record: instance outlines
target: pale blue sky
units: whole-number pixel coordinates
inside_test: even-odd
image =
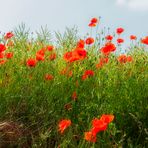
[[[91,17],[97,17],[101,16],[102,17],[101,21],[100,28],[103,28],[103,26],[110,27],[113,32],[117,27],[121,27],[125,28],[125,35],[127,36],[131,34],[134,34],[140,37],[148,35],[148,0],[0,0],[0,31],[4,32],[12,30],[22,22],[24,22],[27,26],[31,28],[32,31],[39,29],[41,25],[45,27],[46,23],[50,31],[59,31],[63,32],[66,26],[71,27],[75,25],[77,26],[81,34],[85,34],[88,30],[88,23]]]

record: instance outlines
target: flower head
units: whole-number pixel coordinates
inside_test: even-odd
[[[94,76],[94,71],[90,70],[86,70],[84,74],[90,76]]]
[[[64,55],[64,60],[68,62],[69,62],[72,57],[73,54],[71,50],[70,52],[66,52]]]
[[[86,70],[82,76],[82,80],[84,80],[88,78],[89,77],[95,76],[94,75],[94,71],[90,70]]]
[[[101,52],[105,55],[109,55],[110,53],[115,51],[116,50],[116,46],[112,43],[110,42],[108,42],[105,44],[106,45],[101,48]]]
[[[90,45],[94,43],[94,39],[92,37],[88,37],[85,42],[87,45]]]
[[[11,59],[13,56],[13,52],[9,52],[5,54],[5,55],[7,59]]]
[[[100,119],[95,118],[95,119],[92,120],[92,130],[96,135],[99,131],[103,131],[107,129],[107,123]]]
[[[126,58],[127,62],[132,62],[133,61],[133,57],[131,56],[127,56],[127,60]]]
[[[148,45],[148,36],[147,36],[141,40],[142,43]]]
[[[49,57],[49,58],[51,61],[56,59],[56,53],[52,53]]]
[[[2,52],[0,52],[0,59],[4,58],[4,53]]]
[[[93,133],[90,131],[86,132],[84,134],[84,139],[90,142],[96,142],[97,139],[95,134],[94,136]]]
[[[87,26],[91,27],[95,27],[96,25],[96,23],[89,23],[89,25]]]
[[[26,61],[27,66],[31,67],[35,67],[37,62],[36,59],[30,58]]]
[[[98,19],[96,18],[92,18],[91,21],[91,23],[97,23],[98,21]]]
[[[120,44],[124,42],[125,41],[121,38],[118,38],[117,41],[118,44]]]
[[[134,35],[131,35],[130,38],[132,40],[136,40],[138,38]]]
[[[46,47],[48,51],[53,51],[54,47],[53,45],[49,45]]]
[[[6,48],[4,44],[0,44],[0,52],[2,52],[6,50]]]
[[[45,58],[44,55],[40,54],[37,53],[36,56],[36,60],[39,61],[44,61]]]
[[[100,119],[102,121],[108,124],[114,120],[114,115],[109,115],[103,114]]]
[[[106,130],[109,123],[113,121],[114,117],[113,115],[109,115],[103,114],[100,119],[96,118],[92,120],[92,127],[89,132],[85,132],[85,140],[92,142],[96,142],[96,138],[97,134],[101,131],[105,131]]]
[[[118,62],[122,63],[126,63],[127,62],[127,58],[126,55],[123,54],[118,57]]]
[[[104,38],[107,39],[105,40],[112,41],[113,37],[114,36],[108,35]]]
[[[96,18],[92,18],[88,26],[91,27],[95,27],[98,22],[98,19]]]
[[[6,63],[8,61],[6,60],[0,60],[0,65],[2,65]]]
[[[117,34],[119,35],[124,32],[124,29],[122,28],[117,28],[116,31]]]
[[[79,59],[84,59],[87,55],[87,51],[85,49],[81,48],[76,48],[74,52],[74,53],[78,55]]]
[[[58,125],[58,129],[61,134],[63,134],[66,128],[67,129],[71,124],[71,120],[67,119],[64,119],[60,121]]]
[[[85,44],[85,41],[81,39],[80,39],[77,44],[77,48],[84,48]]]
[[[11,32],[9,32],[7,33],[6,34],[4,37],[5,40],[9,39],[15,35]]]
[[[45,55],[45,48],[43,48],[39,50],[35,53],[38,54],[39,54],[43,56]]]

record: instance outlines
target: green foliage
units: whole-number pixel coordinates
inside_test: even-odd
[[[133,57],[133,61],[128,63],[121,63],[117,61],[117,55],[113,54],[109,56],[109,62],[99,69],[95,68],[101,56],[100,52],[96,54],[96,47],[88,47],[88,57],[82,61],[78,61],[68,64],[63,60],[63,55],[65,52],[75,48],[78,40],[77,32],[77,28],[69,29],[67,28],[64,34],[56,33],[57,41],[57,46],[55,50],[57,58],[51,62],[48,58],[37,63],[36,67],[28,67],[26,64],[26,60],[30,57],[34,57],[36,52],[37,51],[46,45],[51,44],[51,35],[47,28],[43,29],[43,27],[37,34],[37,38],[33,40],[28,45],[29,39],[29,30],[26,30],[24,23],[14,31],[15,35],[13,38],[14,46],[7,49],[14,52],[14,57],[4,64],[0,66],[0,121],[13,122],[22,125],[23,131],[20,137],[13,141],[13,143],[5,143],[12,145],[25,146],[32,145],[32,147],[59,147],[78,147],[82,148],[87,147],[144,147],[148,145],[148,91],[148,53],[142,49],[134,48],[128,54]],[[84,140],[84,132],[88,131],[92,119],[100,116],[103,114],[114,114],[115,118],[115,121],[109,125],[108,130],[103,133],[98,134],[98,140],[94,145]],[[59,121],[66,118],[72,120],[72,126],[62,135],[58,132],[57,127]],[[84,81],[82,80],[82,76],[85,70],[93,70],[95,74]],[[67,66],[73,73],[72,77],[59,74]],[[47,73],[52,74],[55,78],[49,81],[45,80],[44,75]],[[77,94],[77,101],[72,100],[72,95],[75,90]],[[0,122],[0,140],[3,139],[3,133]],[[72,109],[67,109],[65,105],[70,105]],[[49,53],[45,56],[47,57],[52,53]],[[78,81],[78,87],[76,84]]]

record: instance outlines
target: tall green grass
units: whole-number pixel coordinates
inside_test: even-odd
[[[109,62],[99,69],[95,68],[101,56],[102,56],[96,44],[93,46],[86,46],[88,57],[82,61],[78,61],[68,64],[64,61],[63,56],[64,53],[76,47],[79,38],[75,29],[67,29],[63,35],[56,33],[56,39],[54,52],[56,52],[56,59],[52,61],[49,60],[50,52],[46,53],[45,61],[40,61],[34,68],[26,66],[26,60],[31,57],[35,57],[35,52],[44,47],[44,46],[52,44],[50,32],[46,29],[41,28],[40,32],[37,32],[36,37],[33,35],[31,36],[29,31],[25,29],[24,25],[14,30],[15,36],[11,39],[15,45],[6,50],[14,52],[14,57],[4,64],[0,66],[0,144],[4,146],[33,147],[58,147],[59,145],[64,148],[69,147],[80,147],[84,148],[95,147],[144,147],[148,146],[148,61],[148,53],[143,47],[136,46],[130,49],[130,51],[126,54],[133,57],[133,62],[121,63],[117,60],[118,54],[111,54],[109,57]],[[112,114],[115,116],[115,120],[109,126],[107,131],[99,133],[97,142],[92,144],[88,142],[84,139],[84,132],[90,128],[91,121],[96,117],[99,117],[103,114]],[[65,131],[63,135],[60,134],[57,127],[60,120],[66,118],[72,121],[71,127]],[[94,70],[94,76],[83,81],[82,76],[85,70]],[[61,72],[66,66],[74,73],[70,78],[70,76],[62,75]],[[11,125],[14,132],[9,135],[6,133],[11,131],[8,127],[3,131],[1,127],[4,122]],[[48,73],[54,76],[53,80],[48,81],[43,77]],[[73,92],[76,92],[77,96],[76,102],[72,98]],[[21,134],[17,134],[16,129],[18,129]],[[9,139],[10,135],[14,138]],[[3,38],[0,39],[4,42]]]

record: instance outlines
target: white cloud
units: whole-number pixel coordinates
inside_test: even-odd
[[[126,1],[124,0],[117,0],[116,4],[118,5],[122,5],[121,6],[126,4]]]
[[[141,11],[148,11],[148,0],[116,0],[116,4],[119,6],[126,7],[132,10]]]

